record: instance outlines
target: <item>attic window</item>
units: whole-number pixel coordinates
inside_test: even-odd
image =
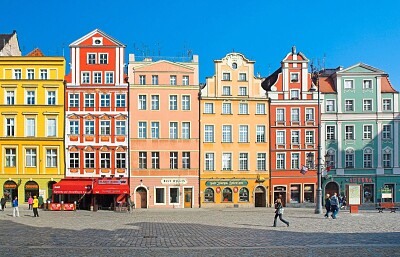
[[[103,43],[103,38],[99,37],[94,37],[93,40],[93,45],[102,45]]]
[[[292,72],[294,73],[290,73],[290,81],[293,82],[299,82],[299,73],[297,72]]]

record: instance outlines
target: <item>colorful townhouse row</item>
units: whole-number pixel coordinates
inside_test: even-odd
[[[199,84],[199,60],[197,54],[187,58],[173,59],[137,56],[130,54],[126,65],[125,45],[97,29],[70,44],[70,71],[65,75],[66,65],[64,57],[46,57],[38,48],[25,56],[21,56],[16,33],[0,35],[0,125],[3,129],[0,133],[0,183],[5,196],[10,199],[16,196],[26,201],[29,195],[38,195],[55,202],[76,203],[81,210],[112,209],[127,202],[133,202],[136,208],[185,208],[268,207],[280,196],[287,206],[314,206],[316,201],[318,157],[319,151],[323,193],[345,194],[349,184],[360,184],[362,204],[374,204],[383,201],[382,193],[391,195],[383,200],[397,202],[400,198],[399,99],[385,72],[361,63],[348,68],[324,69],[316,73],[310,72],[310,62],[304,54],[296,52],[295,47],[284,57],[279,68],[268,77],[254,76],[254,61],[248,59],[242,54],[233,52],[214,62],[216,72],[203,84]]]

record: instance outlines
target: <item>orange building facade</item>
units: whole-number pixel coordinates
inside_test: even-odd
[[[301,53],[297,53],[294,46],[292,50],[281,62],[281,67],[263,81],[262,86],[267,91],[267,95],[270,99],[270,133],[271,179],[271,204],[279,197],[282,197],[283,202],[287,205],[292,206],[300,205],[304,206],[308,205],[313,206],[315,202],[317,177],[316,168],[318,128],[318,110],[317,91],[315,86],[312,82],[308,67],[309,60]]]
[[[199,88],[199,79],[198,56],[194,55],[190,58],[185,58],[181,60],[154,59],[149,57],[140,57],[130,54],[128,68],[130,100],[129,112],[131,123],[130,122],[131,196],[137,208],[194,208],[199,207],[198,195],[199,159],[199,104],[198,100]]]

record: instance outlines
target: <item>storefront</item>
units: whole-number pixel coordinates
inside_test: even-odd
[[[9,201],[17,196],[19,200],[19,203],[27,203],[29,196],[36,196],[41,200],[39,201],[44,201],[49,198],[52,194],[52,185],[57,182],[52,179],[54,178],[47,178],[33,179],[27,176],[21,176],[21,178],[13,180],[14,179],[0,181],[0,186],[2,183],[3,194],[5,198]]]
[[[306,207],[315,205],[316,183],[316,178],[304,178],[294,179],[276,178],[272,178],[272,193],[273,199],[270,201],[273,203],[280,197],[284,206],[301,206]]]

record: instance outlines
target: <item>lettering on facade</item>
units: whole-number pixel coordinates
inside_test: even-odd
[[[167,178],[169,179],[164,178],[162,179],[161,180],[161,184],[187,184],[187,179],[183,178]]]
[[[98,180],[98,184],[116,185],[126,184],[128,182],[125,180]]]
[[[349,181],[351,183],[373,183],[373,182],[372,178],[350,178]]]
[[[206,186],[247,186],[248,182],[249,181],[242,180],[238,181],[234,181],[230,180],[232,181],[208,181],[206,182]]]

